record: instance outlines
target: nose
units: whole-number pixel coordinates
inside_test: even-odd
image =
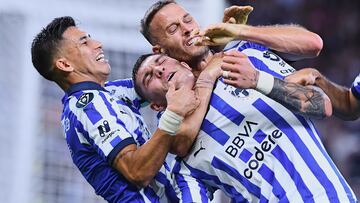
[[[157,75],[155,76],[159,78],[163,77],[163,76],[165,69],[164,67],[160,66],[155,66],[154,69],[154,74]]]
[[[95,49],[102,49],[102,45],[103,46],[101,42],[96,40],[92,40],[94,45]]]
[[[182,27],[183,35],[186,36],[190,35],[190,34],[194,28],[193,27],[191,24],[186,23],[182,23]]]

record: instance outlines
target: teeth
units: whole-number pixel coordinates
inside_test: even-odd
[[[192,39],[188,41],[187,45],[190,46],[194,44],[197,40],[199,37],[196,37],[192,38]]]
[[[96,61],[104,61],[104,56],[105,58],[104,54],[99,54],[96,59]]]

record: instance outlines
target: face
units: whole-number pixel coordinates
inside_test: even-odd
[[[199,29],[199,26],[195,19],[181,7],[174,3],[170,3],[164,7],[155,14],[151,23],[150,24],[150,30],[151,34],[155,37],[156,44],[163,48],[166,54],[180,61],[184,61],[188,62],[193,60],[198,57],[203,57],[208,51],[208,47],[202,46],[195,46],[194,42],[198,36],[190,36],[190,33],[195,29]]]
[[[60,55],[64,58],[69,67],[73,69],[72,74],[80,80],[88,80],[98,82],[104,81],[110,73],[110,66],[105,58],[102,48],[102,44],[99,42],[91,38],[90,35],[82,31],[76,27],[69,27],[63,34],[63,38],[62,45],[60,51]]]
[[[160,54],[156,55],[153,55],[147,58],[142,64],[137,73],[136,78],[136,85],[140,88],[144,95],[147,100],[154,104],[161,106],[166,106],[166,98],[165,96],[168,90],[169,82],[170,81],[174,82],[175,86],[175,89],[185,86],[192,88],[194,85],[195,78],[190,69],[187,65],[165,55]]]

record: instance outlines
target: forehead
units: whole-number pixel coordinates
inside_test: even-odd
[[[80,37],[81,37],[87,34],[83,31],[77,27],[73,26],[72,26],[68,28],[67,28],[63,34],[63,36],[66,40],[67,39],[74,41],[78,41]]]
[[[162,8],[155,14],[152,22],[156,22],[163,21],[160,23],[170,23],[174,21],[178,20],[178,18],[182,18],[185,15],[189,13],[182,8],[182,7],[177,4],[173,3],[169,3],[171,4],[168,4]]]
[[[146,58],[141,65],[142,68],[139,69],[144,69],[144,67],[152,67],[155,63],[156,65],[156,61],[161,58],[166,57],[168,56],[164,55],[156,54],[157,55],[152,55]]]

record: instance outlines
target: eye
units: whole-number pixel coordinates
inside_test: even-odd
[[[189,23],[192,22],[192,18],[193,19],[191,15],[186,15],[183,20],[185,23]]]
[[[145,82],[146,86],[148,86],[152,78],[152,73],[150,73],[146,74],[145,78],[146,76]]]
[[[167,33],[174,34],[175,33],[178,27],[176,24],[172,24],[174,25],[169,26],[167,30],[169,32]]]

